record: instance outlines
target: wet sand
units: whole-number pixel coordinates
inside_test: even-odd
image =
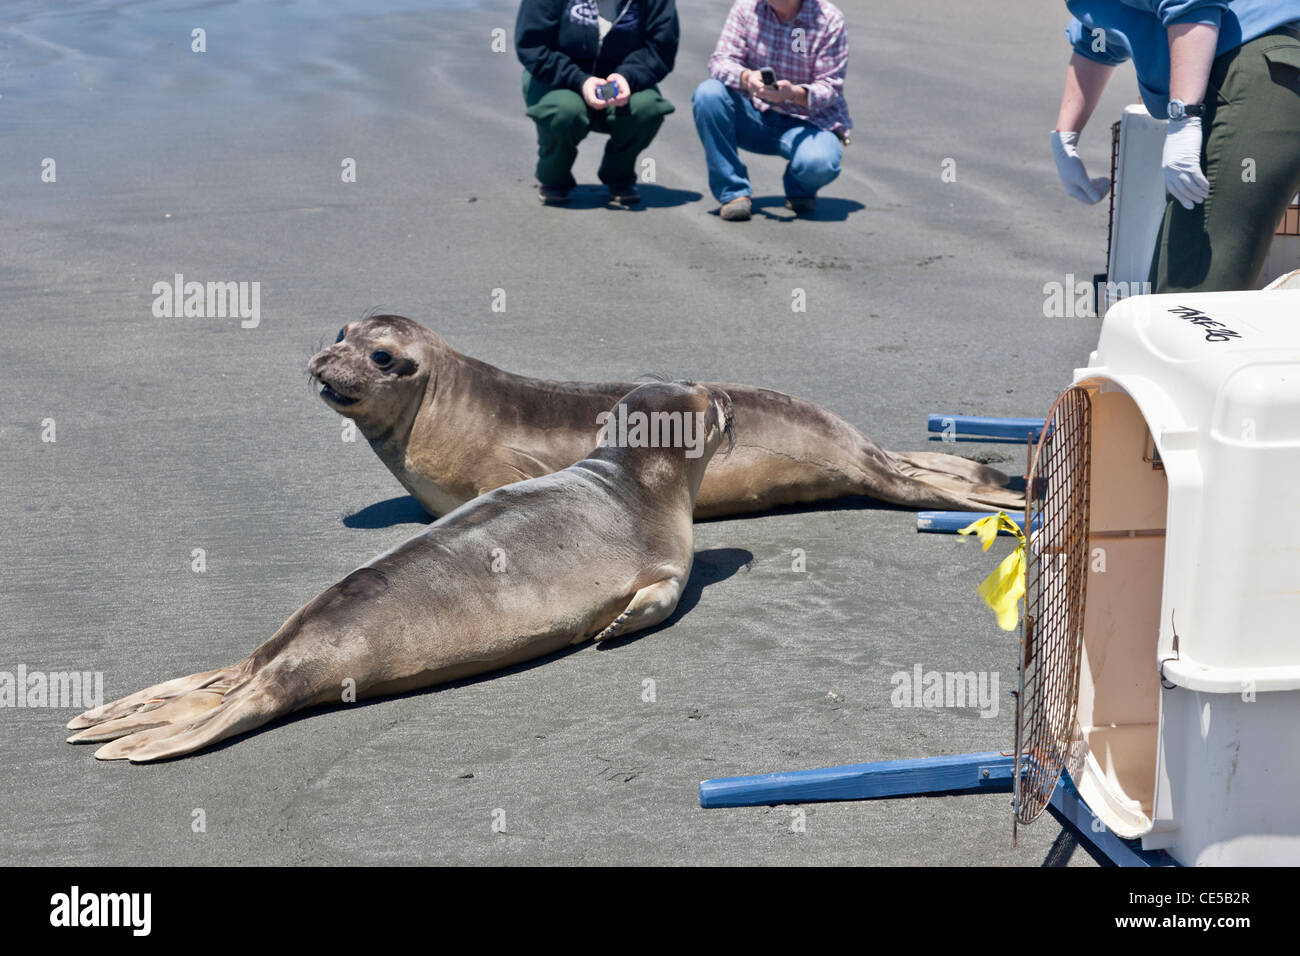
[[[1063,4],[846,3],[852,48],[847,90],[855,138],[813,221],[793,221],[781,206],[779,160],[753,157],[757,217],[744,225],[717,219],[689,106],[729,4],[719,0],[684,3],[682,51],[663,91],[678,107],[647,154],[657,171],[641,211],[609,209],[589,186],[569,209],[542,209],[532,194],[533,130],[522,109],[514,50],[492,52],[492,30],[513,34],[514,4],[490,1],[469,7],[384,3],[359,16],[343,4],[252,10],[247,2],[166,14],[162,5],[25,12],[0,30],[0,294],[5,372],[0,377],[0,669],[103,671],[107,698],[242,657],[306,600],[426,520],[363,442],[349,444],[306,380],[306,359],[345,322],[377,307],[428,323],[460,350],[515,372],[559,378],[630,380],[644,373],[761,384],[821,402],[891,449],[927,448],[927,412],[1041,416],[1097,341],[1098,320],[1043,318],[1043,284],[1104,269],[1106,211],[1066,197],[1047,147],[1066,59]],[[999,631],[974,589],[1010,545],[984,556],[972,540],[916,534],[911,513],[853,499],[834,506],[698,525],[692,589],[669,628],[457,687],[309,714],[195,757],[157,766],[100,763],[63,741],[69,709],[0,710],[0,862],[89,864],[454,863],[767,863],[1042,864],[1062,830],[1047,817],[1012,846],[1005,794],[806,806],[806,832],[792,832],[789,807],[701,811],[695,789],[702,778],[1011,747],[1017,636]],[[152,286],[174,276],[261,282],[261,324],[244,330],[236,319],[154,318]],[[922,669],[998,673],[1000,710],[987,720],[970,708],[894,708],[892,675]],[[1110,120],[1136,95],[1131,72],[1120,72],[1082,145],[1093,175],[1107,170]],[[961,446],[1019,474],[1021,446]],[[601,138],[591,137],[574,172],[594,184]],[[191,27],[207,30],[207,53],[189,52]],[[356,159],[357,182],[340,182],[343,159]],[[56,160],[57,182],[40,182],[44,158]],[[807,572],[791,572],[792,550],[806,551]],[[191,832],[194,809],[206,811],[207,833]],[[956,182],[940,181],[944,159],[956,160]],[[205,550],[207,572],[191,571],[193,549]],[[55,419],[57,441],[42,442],[43,420]],[[794,290],[806,293],[807,313],[791,312]]]

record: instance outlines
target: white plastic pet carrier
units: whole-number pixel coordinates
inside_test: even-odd
[[[1105,318],[1098,348],[1051,412],[1031,466],[1026,527],[1031,528],[1017,723],[1017,820],[1028,823],[1044,808],[1065,767],[1090,808],[1118,837],[1141,838],[1143,849],[1164,849],[1182,864],[1300,864],[1300,290],[1280,290],[1134,297],[1115,304]]]

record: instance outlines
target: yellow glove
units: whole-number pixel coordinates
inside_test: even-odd
[[[982,583],[976,590],[997,616],[999,626],[1004,630],[1014,630],[1018,623],[1019,613],[1018,603],[1025,593],[1026,557],[1026,538],[1020,527],[1004,511],[977,520],[958,532],[963,535],[976,534],[983,545],[983,550],[987,551],[1002,529],[1014,534],[1020,543]]]

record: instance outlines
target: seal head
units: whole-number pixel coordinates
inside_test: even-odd
[[[346,324],[339,330],[334,344],[319,352],[309,361],[308,372],[320,386],[320,397],[331,408],[356,422],[363,434],[372,442],[409,427],[429,386],[434,354],[429,330],[401,316],[382,315]]]

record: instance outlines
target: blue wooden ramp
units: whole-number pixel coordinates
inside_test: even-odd
[[[963,528],[982,518],[994,516],[998,512],[988,511],[919,511],[916,518],[916,528],[918,532],[929,533],[956,534]],[[1019,527],[1023,522],[1023,516],[1018,512],[1009,516]],[[1040,523],[1040,516],[1034,515],[1034,530],[1038,530]],[[1001,529],[998,534],[1010,536],[1011,532]]]
[[[939,757],[875,762],[817,769],[707,780],[699,785],[701,808],[740,807],[975,792],[1009,793],[1013,791],[1014,757],[994,751]],[[1082,799],[1067,774],[1062,774],[1048,807],[1059,822],[1096,847],[1117,866],[1152,867],[1176,865],[1165,852],[1141,850],[1140,841],[1122,839],[1107,829]]]
[[[1012,790],[1013,757],[991,752],[911,760],[886,761],[810,770],[718,779],[701,782],[700,803],[703,808],[748,806],[825,801],[867,799],[954,791],[987,789],[995,792]]]
[[[1045,425],[1045,420],[1041,418],[1005,418],[936,413],[927,415],[927,431],[938,434],[938,438],[932,437],[931,441],[949,441],[1010,442],[1021,443],[1037,441]]]

